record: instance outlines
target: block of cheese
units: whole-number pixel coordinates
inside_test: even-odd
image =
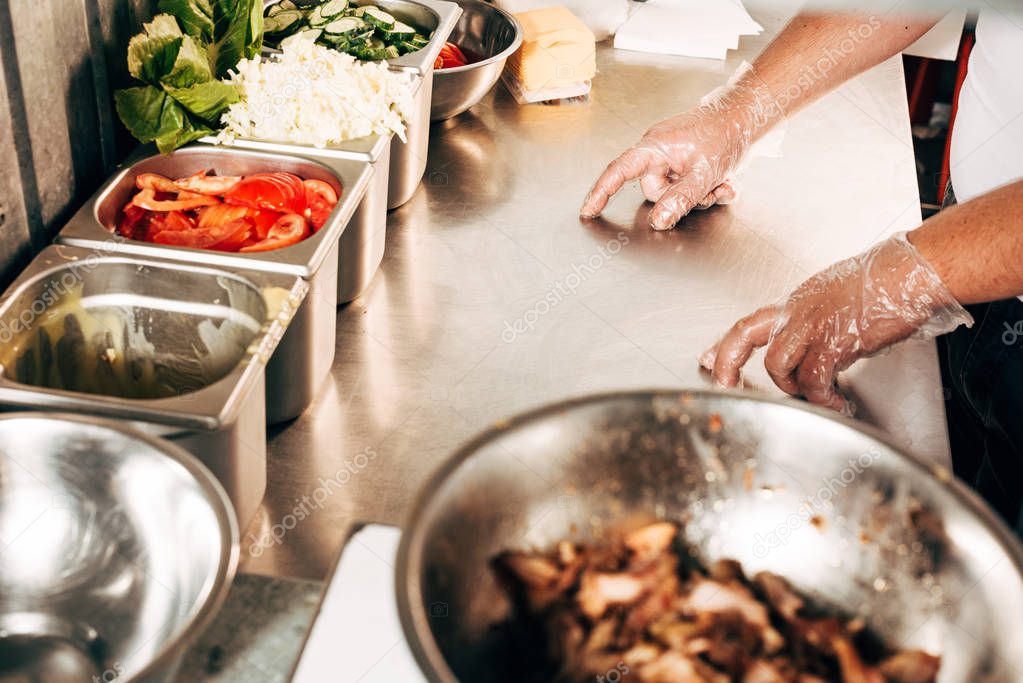
[[[523,42],[520,48],[508,61],[507,68],[526,91],[561,87],[580,83],[592,79],[596,72],[594,35],[581,20],[564,7],[554,6],[515,14],[523,30]]]

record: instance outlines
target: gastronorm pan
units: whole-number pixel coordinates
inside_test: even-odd
[[[338,254],[337,305],[347,303],[359,296],[370,284],[383,258],[386,240],[387,204],[392,135],[372,135],[339,145],[323,148],[287,143],[239,138],[229,146],[259,151],[295,155],[316,159],[322,158],[329,163],[330,159],[352,160],[372,164],[374,172],[364,196],[341,236]],[[205,138],[204,142],[216,145],[216,138]]]
[[[428,156],[434,65],[436,59],[454,28],[462,11],[457,4],[443,0],[352,0],[353,5],[377,5],[400,21],[431,32],[429,44],[422,49],[388,61],[391,70],[407,72],[415,76],[412,82],[414,106],[406,127],[406,141],[394,140],[390,152],[387,208],[394,209],[408,202],[424,176]],[[264,2],[265,8],[276,3]]]
[[[310,293],[267,368],[267,420],[272,424],[295,418],[311,403],[333,363],[335,342],[339,244],[374,175],[373,165],[363,160],[334,158],[317,160],[296,156],[199,144],[182,148],[169,155],[154,154],[151,147],[140,148],[57,235],[60,243],[119,252],[178,259],[230,268],[254,269],[297,275],[309,281]],[[186,176],[203,169],[212,169],[222,175],[243,175],[266,171],[287,171],[306,179],[319,179],[331,183],[339,193],[339,203],[323,228],[299,244],[273,251],[253,253],[230,253],[153,244],[120,238],[113,233],[125,205],[136,191],[134,180],[139,173],[152,172],[171,177]]]
[[[1023,609],[1023,546],[980,499],[946,472],[899,450],[877,432],[829,412],[796,403],[731,392],[639,391],[592,396],[559,403],[501,422],[462,448],[421,491],[404,530],[396,566],[399,612],[413,652],[431,682],[512,680],[507,657],[522,658],[493,627],[509,614],[509,601],[497,585],[489,562],[503,550],[548,549],[561,539],[598,540],[622,521],[666,518],[680,523],[682,543],[706,566],[723,557],[738,560],[750,576],[762,570],[780,574],[820,605],[860,618],[882,639],[901,648],[919,648],[942,656],[939,683],[1003,683],[1022,680],[1023,644],[1018,625]]]
[[[266,433],[264,369],[308,291],[308,283],[296,275],[238,269],[231,271],[211,266],[57,245],[44,248],[0,299],[0,408],[53,410],[118,419],[175,442],[192,452],[217,476],[231,498],[242,525],[252,517],[262,498],[266,483]]]

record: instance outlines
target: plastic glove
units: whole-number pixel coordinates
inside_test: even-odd
[[[783,117],[783,112],[750,64],[743,64],[729,83],[706,96],[698,107],[686,113],[663,121],[650,128],[636,144],[611,163],[593,186],[580,211],[581,217],[590,218],[600,215],[609,200],[627,182],[640,179],[645,199],[656,203],[650,213],[650,224],[654,229],[665,230],[674,226],[692,209],[709,207],[717,203],[726,203],[735,197],[734,186],[726,180],[753,142],[758,132]]]
[[[930,338],[973,323],[972,317],[956,300],[934,270],[910,242],[903,232],[858,255],[834,265],[805,281],[781,304],[763,308],[737,322],[715,346],[703,353],[699,361],[721,386],[732,387],[738,383],[741,369],[756,348],[768,345],[764,364],[774,383],[789,395],[801,395],[813,403],[851,414],[851,405],[837,392],[836,375],[855,361],[877,353],[908,337]]]

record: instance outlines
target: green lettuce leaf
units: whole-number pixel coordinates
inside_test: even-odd
[[[219,81],[209,81],[186,88],[167,88],[167,92],[190,113],[207,122],[214,125],[218,124],[221,116],[228,106],[239,101],[239,94],[236,87]]]
[[[182,40],[180,49],[171,71],[160,79],[160,83],[166,87],[175,88],[183,88],[199,83],[204,83],[213,79],[213,75],[208,60],[206,52],[198,45],[194,39],[186,35]]]
[[[161,12],[169,13],[177,17],[185,33],[205,44],[213,43],[214,37],[214,15],[210,0],[160,0],[158,7]]]
[[[164,154],[168,154],[181,147],[191,142],[211,134],[215,131],[201,123],[197,123],[191,118],[186,115],[183,119],[182,124],[173,131],[168,132],[156,138],[155,141],[160,152]]]
[[[134,137],[143,142],[150,142],[175,130],[183,124],[184,109],[171,97],[161,89],[153,86],[145,86],[119,90],[114,93],[116,109],[122,121]]]
[[[145,24],[143,32],[133,37],[129,43],[127,61],[129,71],[133,77],[146,83],[155,85],[172,70],[179,53],[184,37],[177,22],[173,16],[166,14],[160,14],[153,18],[152,22]]]
[[[223,78],[244,58],[253,58],[259,54],[262,43],[263,6],[261,0],[159,0],[159,10],[173,14],[178,18],[187,33],[205,45],[216,78]]]

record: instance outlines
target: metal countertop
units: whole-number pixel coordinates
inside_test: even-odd
[[[646,227],[647,206],[634,184],[614,199],[603,220],[585,223],[576,218],[582,198],[604,165],[654,122],[689,107],[760,49],[782,19],[754,12],[768,30],[761,38],[746,39],[726,63],[615,51],[603,44],[598,51],[599,74],[588,102],[555,106],[518,106],[501,86],[468,114],[433,130],[427,177],[411,202],[390,215],[385,260],[370,290],[338,314],[337,355],[331,376],[307,414],[270,437],[268,494],[255,521],[244,534],[242,571],[323,580],[353,526],[366,522],[400,523],[424,479],[461,443],[493,421],[548,401],[599,390],[707,385],[695,357],[740,316],[781,296],[820,268],[859,251],[891,233],[918,225],[920,214],[901,60],[893,58],[788,121],[778,157],[755,157],[742,176],[739,202],[692,215],[675,231],[657,234]],[[856,366],[845,378],[865,419],[879,425],[909,449],[940,462],[948,459],[941,387],[933,343],[914,342]],[[757,355],[746,373],[751,385],[774,390]]]

